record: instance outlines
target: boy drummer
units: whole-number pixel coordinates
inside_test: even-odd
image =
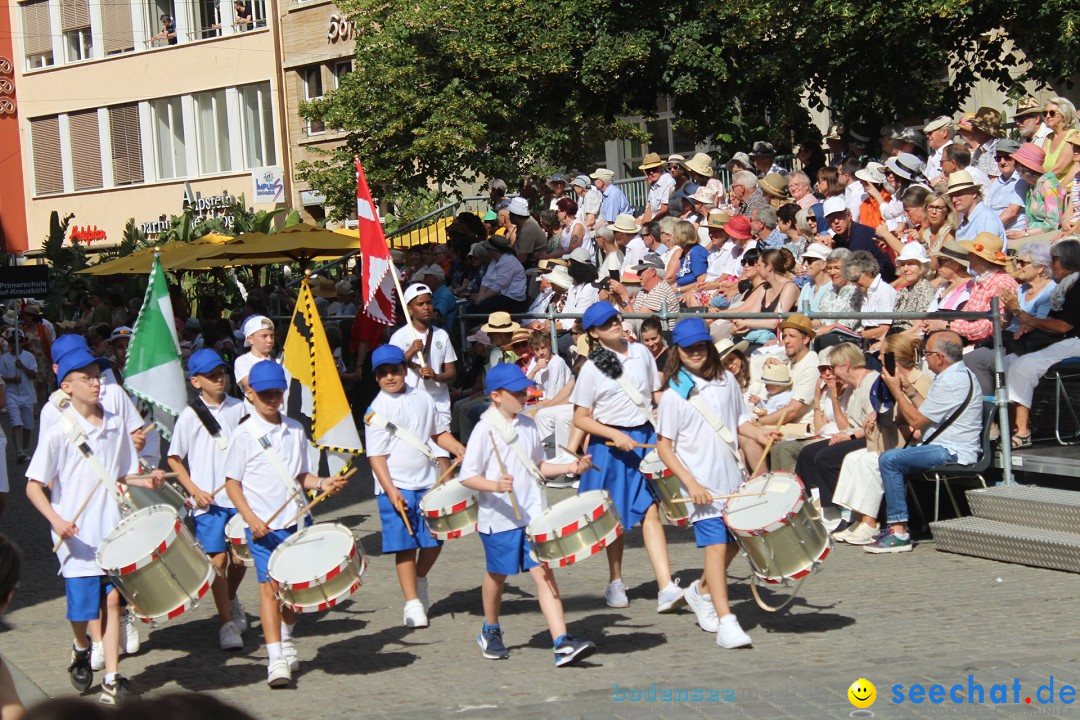
[[[193,514],[196,537],[218,571],[211,587],[220,622],[219,643],[222,650],[240,650],[243,646],[242,633],[247,627],[245,612],[235,595],[247,569],[241,564],[228,564],[226,524],[238,512],[223,489],[224,478],[223,469],[228,444],[245,412],[243,402],[226,394],[226,363],[215,350],[204,348],[192,354],[188,362],[190,383],[201,395],[182,411],[175,425],[169,451],[168,464],[177,474],[178,480],[196,504]]]
[[[155,489],[162,487],[164,472],[156,469],[149,478],[130,477],[139,471],[135,448],[120,418],[104,408],[98,401],[101,387],[100,371],[110,365],[108,360],[93,357],[88,350],[79,348],[67,352],[56,366],[61,389],[72,399],[65,416],[83,436],[71,439],[65,432],[67,423],[57,422],[45,425],[27,472],[27,498],[52,526],[54,541],[63,539],[56,552],[65,581],[67,615],[75,637],[69,670],[72,685],[82,693],[92,685],[91,648],[87,630],[88,623],[101,617],[106,672],[99,697],[101,704],[116,704],[128,694],[128,680],[118,673],[120,634],[120,608],[123,602],[118,591],[108,580],[94,559],[99,545],[121,520],[116,482]],[[76,443],[88,445],[96,462],[89,461]]]
[[[263,360],[252,366],[248,374],[246,397],[255,410],[238,428],[230,444],[223,468],[228,496],[248,526],[246,533],[260,588],[260,614],[268,655],[268,684],[273,688],[285,687],[291,683],[292,672],[299,670],[299,659],[292,635],[296,612],[280,606],[274,586],[268,575],[268,563],[275,548],[298,531],[298,524],[285,525],[303,506],[302,493],[306,490],[335,493],[347,484],[344,478],[317,477],[308,471],[308,442],[302,426],[296,421],[281,414],[280,410],[287,384],[283,368],[271,360]]]
[[[517,365],[501,362],[486,373],[485,392],[489,394],[493,404],[481,417],[467,446],[461,470],[464,486],[480,491],[478,527],[485,554],[486,568],[482,591],[485,621],[477,640],[486,659],[503,659],[510,656],[503,642],[498,618],[506,576],[528,570],[536,584],[540,606],[553,640],[556,666],[560,667],[580,660],[596,651],[594,643],[568,636],[559,591],[552,571],[531,559],[524,527],[543,511],[541,491],[537,476],[556,477],[566,474],[580,474],[588,467],[590,455],[567,465],[545,461],[545,453],[534,421],[521,413],[527,398],[527,389],[534,385]],[[504,473],[500,467],[500,457],[507,467]]]
[[[406,383],[406,354],[396,345],[382,345],[372,353],[371,362],[380,392],[371,405],[366,434],[366,450],[376,482],[376,492],[382,527],[382,552],[395,554],[398,579],[405,599],[403,622],[408,627],[427,627],[429,605],[427,576],[439,555],[442,542],[434,539],[426,527],[419,510],[420,501],[437,480],[437,467],[429,440],[461,459],[466,449],[448,431],[446,426],[439,426],[435,403],[427,393],[408,387]],[[402,517],[403,513],[408,517],[409,528]]]

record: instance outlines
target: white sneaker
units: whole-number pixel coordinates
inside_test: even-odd
[[[868,545],[872,543],[881,531],[879,527],[872,526],[866,523],[861,522],[849,530],[844,542],[854,545]]]
[[[287,669],[291,672],[298,672],[300,665],[298,654],[294,640],[283,640],[281,641],[282,651],[282,656],[287,665]]]
[[[417,578],[417,591],[418,597],[422,605],[425,615],[429,612],[430,606],[428,590],[428,579],[426,578]]]
[[[243,648],[243,640],[234,622],[227,622],[222,625],[219,631],[219,642],[222,650],[239,650]]]
[[[121,654],[133,654],[139,651],[141,644],[136,618],[129,610],[121,619],[120,645],[119,649]]]
[[[658,602],[657,613],[666,613],[671,611],[684,602],[685,589],[679,587],[679,579],[675,577],[658,595]]]
[[[832,531],[831,538],[836,542],[848,542],[848,538],[850,537],[855,526],[850,526],[842,530],[833,532]]]
[[[716,611],[710,594],[702,595],[700,591],[700,581],[694,581],[685,592],[683,597],[696,616],[699,627],[706,632],[716,633],[719,623]]]
[[[232,622],[236,627],[236,630],[240,633],[245,632],[248,626],[248,622],[245,609],[238,598],[233,598],[230,602],[230,611]]]
[[[622,580],[618,579],[610,582],[605,591],[605,601],[608,606],[614,608],[623,608],[628,607],[629,601],[626,592],[626,587]]]
[[[403,622],[406,627],[417,628],[428,627],[429,622],[421,600],[417,599],[406,602],[403,612]]]
[[[103,643],[92,643],[90,662],[92,670],[97,671],[103,670],[105,666],[105,661]]]
[[[752,645],[752,640],[743,630],[739,624],[734,614],[729,614],[719,619],[716,642],[719,646],[727,649],[731,649],[748,646]]]
[[[272,688],[276,688],[287,687],[291,682],[291,672],[288,663],[284,657],[280,657],[275,660],[270,662],[268,666],[268,676],[267,683]]]

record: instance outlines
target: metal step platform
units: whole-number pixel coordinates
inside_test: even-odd
[[[1080,534],[1080,492],[1025,485],[1002,485],[994,487],[970,490],[966,494],[972,514],[978,518],[1046,530]]]
[[[1033,528],[975,517],[965,517],[930,524],[935,541],[935,547],[939,550],[983,558],[1071,572],[1080,573],[1080,534]]]

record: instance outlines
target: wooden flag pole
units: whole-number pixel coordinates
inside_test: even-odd
[[[400,282],[399,274],[392,258],[388,256],[389,269],[403,309],[406,318],[406,322],[412,331],[415,340],[423,341],[412,322],[411,314],[409,310],[408,305],[405,301],[403,289]],[[420,360],[420,366],[425,367],[428,365],[422,351],[417,354]]]

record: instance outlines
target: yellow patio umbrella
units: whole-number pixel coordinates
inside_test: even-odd
[[[249,233],[242,235],[226,245],[214,248],[209,248],[196,259],[190,259],[184,264],[184,269],[204,269],[213,267],[262,265],[295,262],[305,264],[317,260],[334,260],[345,254],[359,249],[359,239],[354,235],[348,235],[304,223],[284,228],[271,234]]]
[[[236,239],[230,236],[211,233],[190,242],[175,241],[154,247],[144,248],[125,256],[78,271],[78,274],[101,276],[117,274],[148,274],[151,269],[155,252],[159,252],[162,265],[165,270],[183,269],[185,263],[212,248],[217,247]]]

